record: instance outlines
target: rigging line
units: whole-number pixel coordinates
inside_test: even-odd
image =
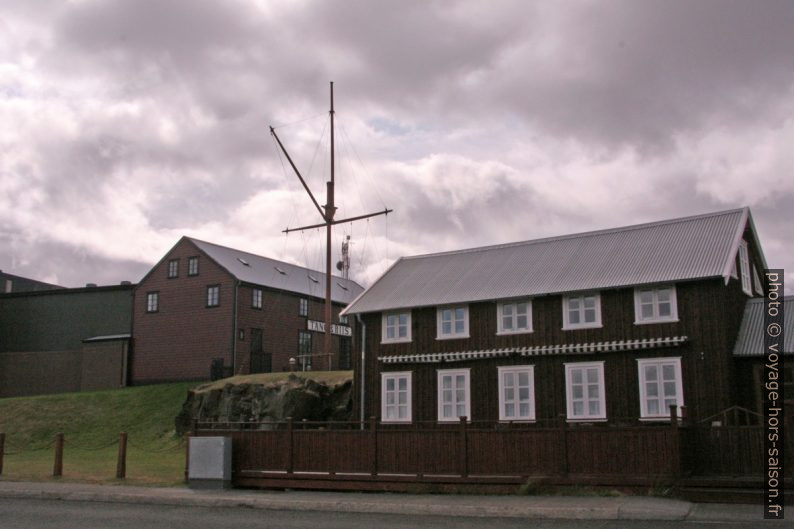
[[[311,178],[314,165],[316,158],[321,146],[324,142],[326,132],[328,125],[327,121],[324,125],[323,129],[319,138],[312,158],[307,176],[307,178]]]
[[[361,193],[361,186],[359,182],[358,174],[354,167],[352,162],[348,162],[350,166],[353,179],[353,183],[359,203],[363,212],[366,208]],[[349,141],[345,139],[345,135],[340,135],[340,143],[343,150],[346,146],[351,160],[353,159],[352,152],[350,148]]]
[[[298,124],[308,121],[313,120],[326,115],[327,111],[322,113],[318,114],[305,118],[291,122],[284,123],[277,125],[273,126],[274,129],[277,129]]]
[[[382,197],[377,184],[377,181],[373,178],[371,176],[354,146],[344,125],[340,123],[340,128],[342,131],[343,135],[347,136],[347,138],[351,145],[351,147],[359,162],[364,170],[365,175],[369,177],[373,184],[373,187],[382,205],[386,208],[386,204]]]
[[[288,226],[292,222],[294,218],[297,213],[297,206],[294,197],[290,191],[290,187],[289,180],[287,177],[287,173],[286,168],[282,154],[276,142],[275,138],[271,135],[272,140],[274,149],[276,151],[277,155],[282,167],[282,175],[284,179],[286,186],[286,190],[292,204],[292,209],[290,218],[288,222]]]

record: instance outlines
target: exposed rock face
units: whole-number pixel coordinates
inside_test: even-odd
[[[352,380],[331,386],[312,380],[290,375],[286,380],[265,384],[228,384],[221,389],[203,391],[191,390],[179,414],[175,419],[176,433],[181,436],[192,428],[193,420],[231,422],[256,421],[279,421],[291,417],[295,420],[322,421],[330,420],[337,421],[352,420]]]

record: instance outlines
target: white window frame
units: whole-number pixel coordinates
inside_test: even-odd
[[[258,289],[254,288],[256,289],[252,289],[252,308],[262,309],[262,305],[263,291],[262,289]]]
[[[188,258],[188,271],[187,276],[196,276],[199,274],[199,270],[198,266],[199,256],[192,256]]]
[[[533,332],[532,315],[532,299],[521,299],[519,300],[502,301],[497,303],[497,335],[506,335],[530,333]],[[517,328],[518,315],[516,311],[519,304],[526,304],[527,310],[527,326],[523,328]],[[511,317],[513,325],[513,329],[504,329],[504,308],[510,305],[512,312]]]
[[[169,279],[174,278],[178,278],[179,274],[179,259],[175,258],[168,261],[168,267],[167,278]]]
[[[306,298],[300,298],[299,301],[299,316],[304,317],[308,317],[309,308],[308,305],[308,299]]]
[[[439,422],[451,422],[460,421],[461,416],[456,414],[456,410],[458,403],[455,397],[452,402],[454,417],[444,417],[443,412],[444,401],[443,400],[443,377],[450,376],[455,381],[456,377],[462,375],[465,377],[464,382],[465,399],[464,403],[465,407],[465,416],[470,423],[471,419],[471,398],[470,371],[469,367],[464,369],[451,369],[437,370],[437,416]],[[454,397],[458,388],[454,387],[451,389]]]
[[[519,366],[504,366],[498,367],[499,410],[499,417],[500,421],[510,421],[515,422],[520,421],[531,422],[535,422],[535,393],[534,366],[530,365],[523,365]],[[516,376],[524,372],[528,373],[529,379],[529,396],[528,400],[529,408],[529,413],[525,416],[520,416],[520,400],[518,396],[514,396],[511,403],[515,405],[515,409],[518,413],[515,417],[511,417],[506,414],[506,406],[509,402],[506,396],[506,389],[504,381],[504,375],[510,373]],[[516,392],[521,387],[516,383],[514,389]]]
[[[636,287],[634,291],[635,320],[634,324],[637,325],[657,323],[674,322],[679,321],[677,310],[677,294],[675,285],[662,285],[651,287]],[[670,290],[670,295],[671,315],[663,317],[659,316],[659,304],[658,293],[662,290]],[[653,297],[653,316],[643,319],[641,297],[642,292],[651,292]]]
[[[437,340],[469,338],[469,309],[468,305],[450,305],[450,306],[437,307]],[[449,310],[453,311],[453,318],[451,321],[451,333],[447,334],[443,334],[442,316],[444,311]],[[463,309],[464,313],[463,322],[463,331],[458,333],[455,332],[455,323],[454,314],[457,309]]]
[[[412,341],[412,336],[411,329],[412,325],[411,316],[411,310],[407,311],[387,312],[382,314],[381,329],[381,343],[404,343]],[[395,335],[392,339],[388,337],[388,319],[392,316],[397,318],[396,324],[394,325]],[[399,318],[403,315],[407,315],[406,328],[406,336],[402,337],[399,336],[399,331],[401,326],[399,323]]]
[[[752,265],[753,275],[753,283],[755,292],[763,297],[764,293],[763,285],[762,283],[757,269],[755,265]]]
[[[660,411],[655,414],[648,413],[647,398],[647,381],[645,378],[645,367],[651,365],[657,365],[657,373],[661,373],[662,366],[673,364],[674,368],[676,388],[676,392],[675,397],[680,416],[680,407],[684,406],[683,387],[683,382],[681,368],[681,357],[666,357],[662,358],[653,358],[637,359],[638,367],[638,375],[640,406],[640,420],[670,420],[669,406],[663,405],[664,401],[669,396],[665,395],[656,395],[660,400]],[[658,388],[658,392],[663,392],[663,386]],[[657,378],[657,384],[660,380]]]
[[[740,270],[742,289],[747,295],[752,296],[752,284],[749,259],[748,245],[746,241],[741,240],[738,249],[740,265]]]
[[[405,371],[403,372],[381,372],[381,422],[388,423],[410,423],[412,420],[412,371]],[[407,396],[406,400],[407,414],[405,418],[388,418],[388,407],[393,406],[400,407],[399,402],[391,405],[387,404],[387,380],[394,379],[396,388],[397,398],[399,400],[399,379],[407,379]],[[399,410],[397,414],[399,417]]]
[[[216,307],[220,306],[220,285],[208,285],[206,295],[206,307],[209,308]]]
[[[601,304],[600,292],[587,293],[576,295],[563,296],[563,330],[585,329],[592,328],[598,328],[602,327]],[[584,320],[584,298],[595,297],[595,312],[596,320],[593,322],[587,322],[581,321],[578,323],[571,323],[569,320],[569,304],[572,299],[577,299],[581,301],[580,315]]]
[[[605,383],[604,374],[604,361],[598,361],[596,362],[586,362],[564,363],[565,373],[566,397],[567,419],[570,422],[587,422],[606,421],[606,414]],[[586,413],[579,415],[574,415],[574,410],[572,378],[572,371],[578,369],[586,370],[596,367],[598,375],[598,389],[599,413],[595,414],[589,414],[589,399],[585,397],[585,388],[583,387],[583,409]],[[586,382],[582,384],[586,387]]]
[[[146,313],[154,313],[159,312],[159,292],[148,292],[146,299]]]

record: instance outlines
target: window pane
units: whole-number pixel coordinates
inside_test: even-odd
[[[402,405],[408,404],[407,403],[407,392],[402,391],[398,393],[398,403]]]
[[[452,330],[451,326],[451,322],[448,321],[444,321],[442,325],[442,334],[448,335],[451,334]]]
[[[455,310],[455,316],[456,320],[463,320],[465,316],[464,315],[465,312],[463,308],[458,308],[456,309]]]
[[[395,337],[395,328],[393,327],[387,326],[386,333],[387,331],[387,338],[390,339],[394,339]]]
[[[580,322],[580,315],[578,311],[569,311],[569,323],[572,324],[579,324]]]
[[[519,385],[524,386],[528,386],[529,384],[529,373],[525,371],[523,371],[518,373],[518,381]]]
[[[448,375],[444,375],[443,377],[442,375],[442,387],[445,389],[450,389],[452,386],[452,377]]]
[[[503,329],[508,330],[512,330],[513,328],[512,321],[513,321],[511,316],[504,316],[502,320],[502,325]]]
[[[590,383],[594,383],[598,382],[598,369],[596,368],[588,368],[587,371],[587,382]]]
[[[579,416],[583,415],[584,411],[584,406],[583,402],[579,401],[573,403],[573,415],[575,416]]]
[[[587,309],[592,308],[594,309],[596,305],[596,298],[593,296],[588,296],[583,299],[583,303],[585,308]]]
[[[405,326],[400,326],[399,329],[399,333],[398,333],[400,338],[407,338],[407,327]]]
[[[461,404],[459,404],[456,409],[457,413],[456,416],[458,417],[462,417],[466,415],[465,409],[465,405]]]
[[[527,317],[526,315],[520,315],[518,316],[517,317],[517,323],[516,327],[520,329],[526,329],[528,328]]]
[[[442,391],[442,402],[449,403],[447,402],[452,402],[453,398],[453,394],[452,390],[448,390],[446,389]]]
[[[668,381],[675,380],[675,369],[674,365],[670,364],[666,364],[662,366],[663,380]]]
[[[529,404],[525,403],[521,403],[519,408],[520,410],[519,412],[521,417],[529,417]]]
[[[393,405],[395,402],[395,396],[394,392],[388,392],[387,390],[386,397],[386,404],[389,405]]]
[[[461,320],[456,320],[455,323],[455,332],[456,334],[460,334],[464,332],[464,322]]]
[[[599,414],[600,412],[600,403],[597,401],[589,401],[589,415],[594,416]]]
[[[572,382],[575,384],[581,384],[582,382],[582,370],[580,369],[573,369],[572,371],[571,369],[571,374]]]
[[[515,415],[515,405],[511,403],[507,403],[505,407],[505,415],[508,417],[514,417]]]
[[[399,324],[402,326],[406,326],[408,321],[408,315],[404,313],[399,315]]]
[[[669,412],[670,406],[676,405],[676,400],[671,398],[672,399],[665,399],[665,410],[668,414]]]
[[[513,311],[513,305],[511,304],[506,304],[502,306],[503,310],[503,315],[508,316],[512,315]]]
[[[513,400],[515,397],[514,388],[510,387],[506,388],[505,389],[505,399],[508,400]]]
[[[570,298],[568,301],[568,306],[570,311],[578,310],[580,302],[579,298]]]
[[[504,385],[507,387],[512,387],[514,384],[514,373],[508,372],[504,374]]]
[[[395,388],[395,380],[392,378],[387,378],[386,381],[386,390],[389,391],[393,391]]]
[[[592,384],[588,385],[588,398],[591,399],[598,399],[599,393],[598,395],[598,390],[599,386],[596,384]]]
[[[407,378],[400,378],[399,381],[399,389],[402,391],[406,391],[407,389]]]
[[[392,315],[388,315],[386,319],[387,328],[388,327],[393,327],[396,323],[396,316]]]
[[[386,409],[386,417],[387,419],[391,419],[395,418],[395,408],[391,406],[387,406]]]
[[[664,392],[665,396],[675,396],[676,393],[676,389],[675,391],[676,386],[675,382],[664,382],[663,389],[664,387]]]
[[[462,388],[464,386],[465,382],[465,376],[463,375],[457,375],[456,378],[456,385],[458,388]]]
[[[671,305],[668,301],[664,303],[660,303],[658,307],[659,311],[659,316],[662,317],[670,317],[672,313]]]
[[[452,319],[452,312],[450,309],[446,309],[442,311],[442,321],[446,322],[450,322]]]
[[[587,308],[589,309],[585,309],[585,313],[584,316],[585,322],[589,323],[593,323],[596,322],[596,312],[594,308],[593,309]]]
[[[461,389],[457,389],[459,390],[456,390],[456,402],[464,402],[465,400],[465,390]]]
[[[653,305],[642,305],[641,308],[641,319],[645,320],[646,319],[653,319],[654,315]]]
[[[518,303],[516,306],[516,310],[517,314],[521,315],[525,315],[527,312],[527,303]]]
[[[572,388],[572,395],[574,399],[582,399],[583,397],[583,386],[581,385],[574,385]]]
[[[647,402],[648,414],[653,415],[655,415],[659,413],[659,409],[658,400],[656,399],[648,399]]]
[[[657,397],[658,395],[658,384],[655,382],[650,382],[646,384],[646,395],[649,397]]]
[[[657,298],[660,303],[662,302],[666,302],[670,301],[671,297],[671,290],[669,289],[659,289],[661,290],[657,290]]]
[[[654,365],[648,365],[646,366],[645,367],[645,379],[648,380],[655,380],[658,378],[657,371],[657,367]]]
[[[449,404],[445,404],[442,408],[442,417],[447,418],[452,417],[452,405]]]
[[[643,291],[641,292],[640,293],[640,300],[641,304],[653,304],[653,295],[652,291]]]
[[[529,388],[527,387],[523,387],[519,388],[519,400],[520,400],[524,401],[529,399]]]

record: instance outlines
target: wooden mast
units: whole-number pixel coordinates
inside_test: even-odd
[[[323,218],[324,222],[298,228],[288,228],[282,231],[286,233],[322,227],[326,227],[326,271],[324,325],[324,355],[327,359],[326,367],[329,371],[333,368],[332,361],[333,356],[331,343],[332,313],[332,301],[331,297],[332,285],[332,225],[355,221],[381,215],[386,215],[394,210],[389,209],[339,220],[334,219],[336,209],[334,200],[335,166],[334,105],[333,82],[330,82],[330,171],[330,179],[326,184],[326,204],[321,208],[308,186],[281,142],[271,125],[270,130],[280,148],[286,157],[315,206]]]

